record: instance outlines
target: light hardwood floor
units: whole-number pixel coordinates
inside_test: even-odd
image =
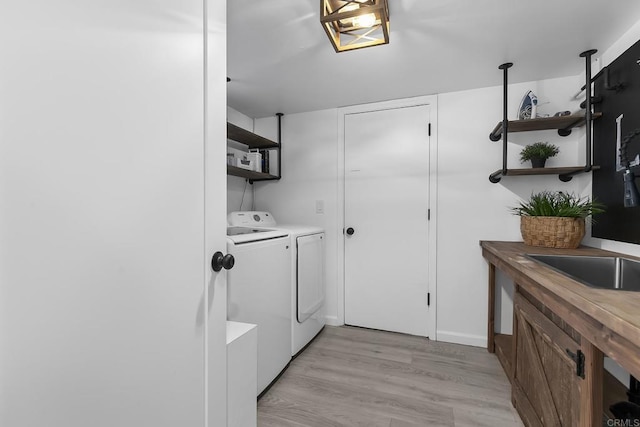
[[[457,426],[481,427],[523,426],[510,401],[510,385],[495,356],[480,348],[435,342],[422,338],[393,333],[350,327],[326,327],[319,337],[300,355],[294,360],[279,380],[258,402],[258,427],[265,427],[390,427]]]

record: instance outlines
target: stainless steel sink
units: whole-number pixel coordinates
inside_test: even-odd
[[[580,256],[558,255],[542,255],[528,254],[527,257],[541,263],[582,283],[591,287],[617,290],[640,291],[640,261],[619,257]]]

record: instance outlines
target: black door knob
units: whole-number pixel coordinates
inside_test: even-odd
[[[220,272],[222,268],[228,270],[234,267],[235,261],[234,257],[230,254],[224,255],[219,251],[213,255],[211,262],[212,269],[216,272]]]
[[[349,235],[353,235],[355,232],[354,228],[350,227],[346,229],[346,234]]]

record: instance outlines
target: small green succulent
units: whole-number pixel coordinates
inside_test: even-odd
[[[522,163],[529,161],[533,159],[543,159],[545,160],[558,154],[560,149],[555,145],[544,142],[536,142],[536,143],[528,145],[520,151],[520,159]]]

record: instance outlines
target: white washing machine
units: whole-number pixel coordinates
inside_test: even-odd
[[[290,235],[292,251],[291,260],[291,355],[295,356],[320,332],[325,325],[324,306],[326,281],[325,264],[325,233],[322,228],[312,226],[290,225],[277,224],[274,218],[269,212],[251,211],[229,213],[229,224],[241,224],[248,227],[276,229],[282,230]]]
[[[237,226],[232,226],[227,228],[227,252],[235,257],[235,266],[227,272],[228,302],[228,320],[256,324],[258,339],[258,362],[257,395],[261,394],[278,376],[288,365],[291,359],[291,255],[292,251],[290,237],[285,230]]]

